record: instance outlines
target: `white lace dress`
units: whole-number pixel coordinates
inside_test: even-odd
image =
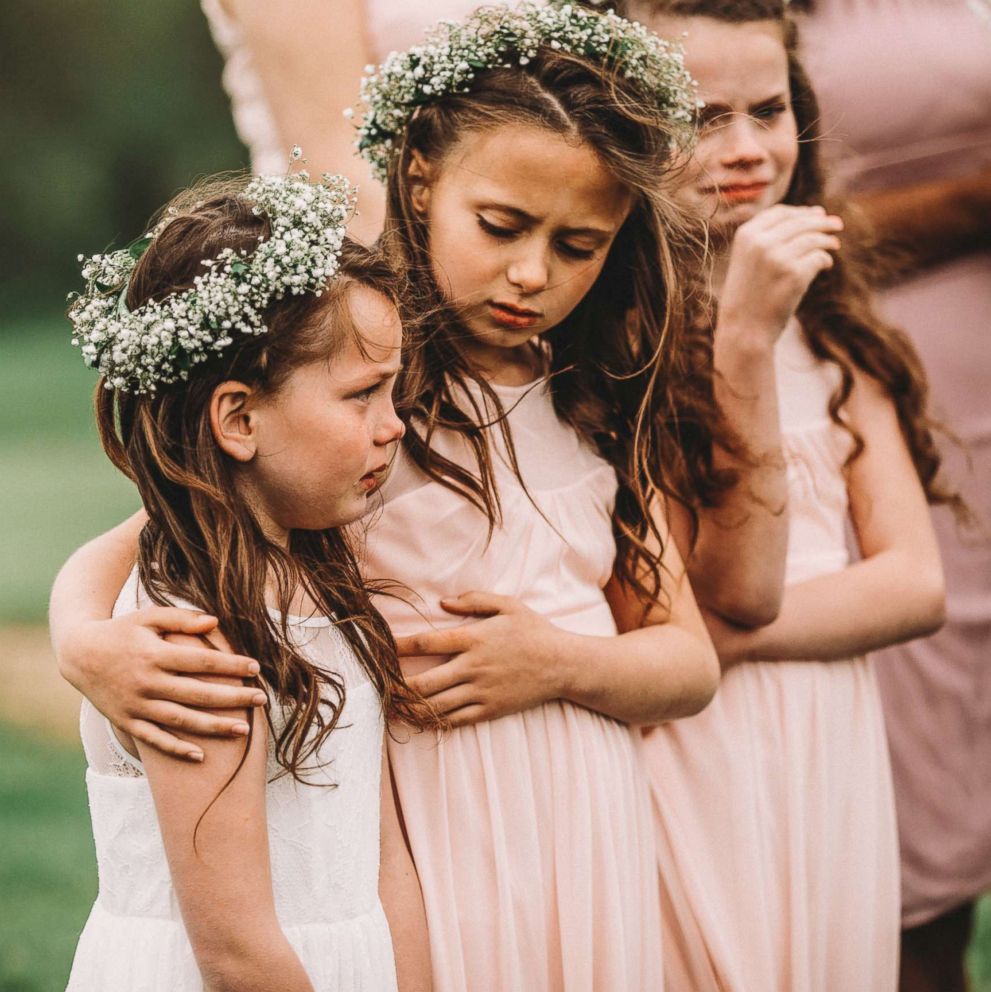
[[[329,736],[316,758],[324,767],[310,780],[334,782],[335,788],[300,784],[285,775],[267,785],[267,812],[274,895],[278,918],[317,992],[390,992],[397,987],[390,931],[378,895],[379,847],[379,796],[383,722],[380,698],[344,639],[326,617],[297,618],[291,628],[301,648],[313,661],[337,672],[345,681],[346,701],[340,727]],[[88,764],[86,777],[99,872],[99,894],[79,941],[67,992],[201,992],[203,984],[181,917],[147,780],[140,763],[122,749],[109,722],[84,700],[81,713],[81,733]],[[114,615],[129,612],[145,600],[133,575],[119,597]],[[270,774],[278,771],[270,750]]]

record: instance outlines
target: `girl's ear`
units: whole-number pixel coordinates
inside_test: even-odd
[[[434,179],[434,169],[419,150],[413,150],[410,154],[406,174],[406,178],[411,190],[411,201],[414,211],[421,220],[426,218],[429,208],[432,186]]]
[[[225,381],[217,386],[212,393],[209,409],[211,431],[217,444],[227,455],[240,462],[247,463],[255,457],[258,442],[256,416],[253,410],[251,401],[254,395],[252,388],[238,381]]]

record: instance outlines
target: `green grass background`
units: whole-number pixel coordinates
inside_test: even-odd
[[[0,622],[43,622],[48,591],[57,569],[74,547],[133,512],[139,504],[133,488],[105,459],[92,424],[91,394],[95,379],[69,344],[68,326],[54,316],[0,334],[0,609]],[[45,740],[25,731],[0,725],[0,992],[52,992],[64,988],[76,941],[96,892],[96,869],[83,781],[84,761],[78,747]],[[991,992],[991,902],[984,900],[970,957],[974,992]]]

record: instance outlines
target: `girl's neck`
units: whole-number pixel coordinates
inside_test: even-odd
[[[465,354],[476,375],[493,385],[519,386],[528,384],[546,374],[546,358],[543,349],[538,341],[534,340],[519,347],[511,349],[471,342],[465,348]]]

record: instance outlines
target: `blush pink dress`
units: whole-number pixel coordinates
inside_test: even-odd
[[[967,446],[967,454],[950,444],[942,445],[949,475],[981,522],[978,529],[960,530],[947,510],[933,511],[947,582],[947,623],[935,636],[884,650],[877,657],[895,780],[902,862],[903,925],[921,925],[991,889],[991,399],[991,252],[984,249],[910,276],[880,297],[882,313],[911,335],[929,374],[935,412]],[[908,184],[966,176],[991,167],[991,4],[986,0],[818,0],[815,14],[804,26],[806,61],[820,97],[828,150],[836,160],[834,170],[853,192],[890,189]]]
[[[527,711],[448,732],[440,740],[429,734],[389,743],[401,808],[424,893],[436,992],[653,992],[662,988],[659,906],[650,804],[639,735],[624,724],[570,703],[553,702]],[[499,430],[489,430],[496,453],[496,475],[504,522],[489,537],[486,518],[464,499],[400,461],[386,485],[384,507],[369,527],[364,572],[371,579],[394,579],[409,588],[408,601],[383,596],[378,603],[397,636],[466,622],[441,610],[440,597],[481,589],[517,598],[565,630],[597,636],[615,636],[616,627],[602,590],[613,569],[615,550],[611,519],[617,484],[614,471],[557,418],[545,380],[527,387],[494,386],[508,417],[518,461],[532,501],[508,466]],[[471,467],[462,439],[441,433],[436,439],[436,450]],[[419,671],[444,659],[411,659],[407,672]]]
[[[899,911],[897,843],[891,778],[880,700],[872,663],[861,657],[847,660],[746,663],[729,669],[713,702],[700,715],[647,731],[644,749],[651,777],[660,870],[667,988],[673,992],[893,992],[897,984]],[[798,324],[792,321],[777,345],[775,357],[788,473],[790,525],[786,578],[789,585],[841,570],[849,563],[845,535],[849,499],[841,468],[850,449],[850,437],[829,418],[826,405],[839,377],[836,368],[813,358]]]

